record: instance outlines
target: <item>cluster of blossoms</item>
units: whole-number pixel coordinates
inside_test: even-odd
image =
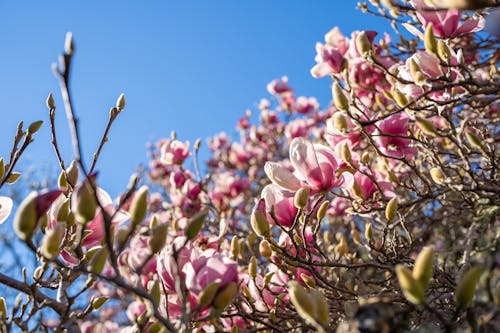
[[[33,283],[20,291],[30,295],[25,303],[46,304],[59,318],[40,321],[17,303],[10,319],[0,298],[1,325],[26,328],[36,321],[36,328],[88,332],[165,332],[278,331],[397,332],[416,328],[431,331],[500,330],[500,272],[498,229],[500,225],[499,109],[498,40],[482,31],[485,13],[438,8],[434,1],[385,1],[359,5],[362,9],[391,19],[399,41],[372,31],[354,31],[349,38],[334,27],[316,47],[315,63],[310,72],[316,78],[330,77],[333,102],[322,109],[314,97],[298,96],[285,77],[272,81],[267,88],[271,98],[260,100],[256,118],[248,110],[236,125],[240,137],[232,138],[222,132],[209,140],[210,156],[203,171],[198,168],[199,140],[192,147],[173,136],[158,142],[152,152],[149,173],[150,185],[138,187],[136,178],[115,202],[98,185],[98,178],[81,163],[73,163],[61,172],[58,190],[30,194],[20,205],[13,220],[16,233],[37,256],[40,266],[32,273]],[[6,220],[12,208],[12,200],[0,196],[0,223]],[[125,108],[125,101],[121,96],[110,115],[110,122]],[[42,293],[43,288],[59,290],[56,299]],[[69,47],[63,59],[70,60],[73,49]],[[187,161],[194,161],[194,171],[186,167]],[[0,283],[15,285],[0,275]],[[53,101],[47,100],[49,109],[54,111]],[[88,296],[89,302],[77,301]]]

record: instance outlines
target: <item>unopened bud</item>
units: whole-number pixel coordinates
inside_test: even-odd
[[[87,266],[87,270],[94,273],[99,274],[101,273],[104,267],[109,254],[108,250],[106,246],[102,247],[95,253],[90,261],[89,265]]]
[[[303,282],[310,288],[315,288],[316,282],[315,284],[315,280],[308,275],[304,273],[301,273],[300,276]]]
[[[329,207],[330,203],[327,199],[326,201],[322,201],[324,202],[319,206],[317,213],[317,220],[320,221],[326,216],[326,213]]]
[[[221,282],[219,278],[216,281],[210,284],[201,291],[199,295],[199,305],[200,309],[212,303],[213,300],[216,294],[218,289]]]
[[[20,178],[21,174],[22,173],[15,172],[11,172],[9,176],[7,178],[6,183],[11,184],[13,184]]]
[[[251,216],[251,226],[254,232],[260,237],[266,238],[269,237],[270,230],[269,223],[267,220],[265,213],[265,204],[264,199],[260,199],[253,209]]]
[[[329,307],[326,298],[323,293],[315,289],[311,289],[309,293],[314,304],[315,305],[314,310],[314,317],[317,322],[323,327],[329,327]]]
[[[434,256],[434,251],[432,247],[424,247],[416,258],[412,274],[413,278],[418,281],[424,290],[426,289],[433,274]]]
[[[483,145],[481,139],[476,134],[469,130],[466,130],[465,133],[465,137],[466,135],[467,139],[471,145],[473,147],[477,149],[482,150],[483,149]]]
[[[272,254],[272,249],[270,244],[268,240],[263,239],[259,244],[259,251],[262,256],[266,258],[270,258]]]
[[[252,276],[252,279],[255,279],[257,274],[257,260],[254,255],[250,259],[250,260],[248,267],[248,271],[251,278]]]
[[[289,293],[290,299],[297,310],[300,316],[313,324],[315,322],[314,315],[315,315],[314,310],[315,306],[314,302],[312,298],[305,288],[295,281],[290,281],[288,285],[289,287]]]
[[[331,118],[331,120],[333,127],[334,128],[340,132],[342,133],[346,131],[348,127],[348,125],[346,117],[343,112],[336,112]]]
[[[368,165],[370,163],[371,157],[370,153],[366,151],[362,153],[361,158],[361,162],[366,165]]]
[[[351,189],[353,194],[357,197],[361,198],[362,196],[362,192],[361,188],[359,184],[355,179],[353,182],[352,188]]]
[[[161,251],[165,245],[167,236],[168,229],[168,225],[164,224],[157,226],[153,231],[153,233],[151,237],[148,242],[148,246],[152,253],[157,253]]]
[[[7,310],[4,297],[0,297],[0,320],[4,320],[6,318],[7,314]]]
[[[365,225],[365,230],[364,234],[366,239],[370,242],[372,240],[373,236],[373,227],[371,223],[369,222],[368,221]]]
[[[36,121],[30,124],[30,125],[27,130],[28,134],[32,135],[36,133],[40,128],[42,126],[43,122],[41,119],[40,121]]]
[[[359,51],[361,55],[366,55],[372,50],[372,46],[370,41],[364,31],[361,31],[356,37],[355,43],[356,45],[357,50]]]
[[[332,94],[334,99],[334,103],[337,108],[341,110],[347,110],[349,106],[349,102],[338,83],[334,82],[332,85]]]
[[[126,106],[126,102],[125,95],[122,93],[121,93],[118,98],[116,102],[116,109],[117,107],[118,111],[122,111],[125,107]]]
[[[396,217],[398,208],[398,201],[396,197],[393,197],[388,203],[385,210],[385,216],[388,222],[389,221],[390,222],[391,221]]]
[[[141,223],[146,215],[147,211],[148,199],[148,195],[149,187],[144,185],[139,188],[135,194],[130,205],[129,211],[130,215],[130,220],[135,226]]]
[[[193,216],[190,220],[188,225],[184,231],[185,236],[190,240],[195,238],[198,234],[199,233],[208,214],[208,210],[202,210]]]
[[[56,108],[53,96],[52,92],[51,94],[50,92],[46,100],[46,105],[49,110],[52,110]]]
[[[428,53],[432,54],[437,55],[437,40],[434,34],[433,27],[432,23],[428,23],[425,30],[424,41],[425,48]]]
[[[404,294],[408,301],[415,304],[422,304],[424,301],[424,297],[425,295],[424,290],[419,282],[413,278],[412,273],[409,269],[401,265],[396,265],[396,272],[398,279],[399,283]]]
[[[218,292],[215,297],[213,301],[213,306],[217,309],[223,310],[226,306],[230,304],[235,295],[236,295],[238,286],[235,282],[231,282],[226,285],[220,290]]]
[[[439,58],[446,61],[450,59],[451,57],[451,53],[449,48],[444,41],[440,39],[440,40],[437,41],[437,51]]]
[[[444,184],[445,178],[445,176],[441,169],[437,167],[435,167],[430,169],[430,174],[433,181],[438,184]]]
[[[66,174],[69,182],[74,186],[78,182],[79,172],[78,166],[76,161],[74,159],[70,164],[70,165],[66,170]]]
[[[71,32],[67,32],[64,46],[64,50],[65,54],[70,56],[73,55],[74,50],[74,46],[72,34]]]
[[[356,244],[361,244],[361,238],[359,233],[357,229],[352,229],[351,232],[351,236],[353,240]]]
[[[89,180],[85,179],[82,183],[78,185],[72,195],[72,207],[76,215],[78,222],[85,224],[89,221],[91,221],[95,216],[97,204],[96,199],[91,186]]]
[[[56,259],[59,255],[61,242],[65,234],[65,225],[61,223],[57,223],[52,229],[48,230],[46,234],[43,239],[42,244],[40,248],[40,252],[42,256],[50,260]]]
[[[429,120],[418,117],[416,117],[416,122],[418,126],[422,131],[424,133],[429,136],[433,137],[436,133],[436,129],[433,123],[430,121]]]
[[[472,268],[466,273],[458,284],[455,291],[455,299],[457,304],[457,308],[462,309],[467,308],[473,299],[479,277],[481,276],[482,270],[481,266],[477,266]]]
[[[5,166],[3,157],[1,158],[0,159],[0,179],[2,179],[5,173]]]
[[[91,304],[91,306],[93,310],[97,310],[103,306],[106,303],[109,298],[110,297],[105,296],[101,296],[103,297],[100,297],[92,299]]]
[[[408,100],[406,96],[402,93],[396,89],[392,89],[391,93],[394,100],[399,107],[403,107],[407,105],[408,104]]]
[[[160,284],[158,280],[155,280],[152,285],[149,291],[150,294],[153,300],[154,306],[159,306],[161,298],[161,295]]]
[[[237,236],[233,236],[232,240],[231,241],[231,255],[232,259],[236,260],[240,252],[240,244],[239,239]]]
[[[334,251],[340,256],[344,256],[348,251],[349,250],[348,245],[344,236],[342,235],[338,244],[334,247]]]
[[[341,147],[341,155],[343,160],[350,165],[352,165],[352,157],[350,148],[347,142],[344,142]]]
[[[296,191],[296,192],[294,196],[294,204],[297,209],[304,210],[307,205],[309,197],[310,191],[310,189],[306,187],[303,187]]]

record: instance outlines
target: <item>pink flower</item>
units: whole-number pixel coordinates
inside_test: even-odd
[[[13,204],[13,202],[11,198],[3,196],[0,196],[0,224],[2,224],[9,216],[12,210]]]
[[[293,93],[293,89],[288,85],[288,77],[284,76],[280,79],[276,79],[272,81],[267,85],[267,89],[270,94],[275,95],[280,95],[288,93]]]
[[[425,29],[429,23],[432,23],[434,33],[437,37],[444,38],[454,38],[483,29],[484,25],[484,20],[482,17],[476,18],[469,18],[460,25],[461,11],[456,9],[444,10],[434,10],[435,8],[426,5],[423,0],[412,0],[411,3],[416,9],[417,18]],[[413,34],[423,39],[423,34],[408,23],[403,25]]]
[[[376,137],[376,140],[379,145],[381,151],[386,155],[396,158],[404,158],[408,159],[413,157],[417,154],[417,149],[411,146],[411,140],[407,138],[409,125],[408,116],[404,113],[400,112],[389,117],[381,121],[378,125],[379,130]]]
[[[175,140],[168,142],[164,143],[161,148],[161,160],[164,164],[169,165],[181,165],[184,161],[190,154],[189,149],[189,142],[187,141],[183,143],[177,140]]]
[[[289,228],[292,226],[296,215],[298,211],[294,204],[294,194],[285,190],[281,189],[278,185],[274,184],[270,184],[265,187],[262,191],[261,196],[265,201],[266,205],[266,210],[269,212],[273,212],[278,224]],[[267,220],[274,221],[270,216]]]
[[[337,48],[339,52],[343,55],[345,55],[349,47],[349,39],[346,38],[342,33],[338,27],[334,27],[334,28],[327,33],[326,33],[324,38],[327,45]]]
[[[324,77],[328,75],[340,73],[345,65],[346,64],[346,60],[341,52],[336,48],[329,45],[324,45],[320,43],[316,43],[316,49],[317,55],[315,56],[315,60],[317,63],[311,70],[311,75],[316,78]]]

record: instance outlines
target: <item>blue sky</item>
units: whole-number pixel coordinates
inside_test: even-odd
[[[261,97],[267,97],[266,83],[286,74],[299,95],[316,96],[323,106],[328,103],[330,91],[328,79],[318,80],[312,78],[308,72],[314,64],[315,42],[323,40],[324,33],[338,25],[346,35],[357,29],[389,30],[386,22],[360,13],[354,0],[330,1],[267,1],[263,0],[243,1],[208,1],[0,1],[0,156],[7,157],[17,122],[23,119],[26,123],[41,119],[46,121],[24,158],[24,167],[30,164],[56,166],[56,160],[51,147],[47,113],[44,102],[48,93],[53,90],[58,109],[56,117],[58,135],[64,157],[68,164],[73,155],[57,81],[51,71],[50,64],[56,60],[63,47],[65,33],[72,30],[76,46],[72,84],[75,108],[80,120],[84,153],[89,164],[107,120],[108,113],[120,93],[125,92],[128,106],[115,123],[97,168],[100,172],[100,185],[114,196],[124,189],[130,175],[140,163],[147,163],[146,143],[168,136],[173,129],[181,140],[205,139],[221,131],[234,132],[234,125],[247,108],[255,108]]]

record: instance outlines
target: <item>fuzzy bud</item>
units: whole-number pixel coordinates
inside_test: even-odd
[[[483,149],[483,145],[482,141],[479,136],[476,135],[476,134],[469,130],[465,130],[465,135],[471,146],[479,150],[481,150]]]
[[[401,265],[396,265],[396,272],[398,279],[399,283],[404,294],[408,301],[415,304],[421,304],[424,302],[424,298],[425,294],[424,290],[419,282],[413,278],[412,273],[409,269]]]
[[[67,179],[72,186],[74,186],[78,181],[79,175],[79,171],[77,163],[74,159],[70,164],[68,168],[66,170]]]
[[[304,283],[310,288],[315,288],[316,282],[315,284],[315,280],[308,275],[303,273],[301,273],[300,276]]]
[[[221,282],[218,278],[216,281],[210,284],[201,291],[199,295],[199,305],[200,309],[203,308],[208,305],[211,304],[218,290],[219,286]]]
[[[51,94],[50,92],[46,100],[46,107],[50,110],[52,110],[56,108],[53,96],[52,92]]]
[[[28,134],[31,135],[35,134],[40,128],[42,126],[43,122],[41,119],[40,121],[36,121],[30,124],[27,130]]]
[[[428,23],[425,30],[424,39],[425,51],[431,54],[437,55],[437,40],[434,33],[432,23]]]
[[[270,244],[268,240],[263,239],[259,244],[259,251],[262,256],[268,259],[269,258],[271,257],[272,253],[272,249]]]
[[[446,61],[450,59],[451,57],[451,53],[449,48],[444,41],[440,39],[440,40],[437,41],[437,51],[438,55],[441,59]]]
[[[149,189],[148,186],[141,186],[137,191],[134,196],[130,205],[129,211],[130,215],[130,220],[135,226],[141,223],[146,215],[147,211],[148,199],[148,193]]]
[[[74,52],[74,48],[73,37],[71,32],[67,32],[66,35],[64,47],[64,51],[66,55],[71,56],[72,56]]]
[[[342,144],[341,151],[341,155],[343,160],[350,165],[352,165],[352,157],[350,148],[347,142],[345,142]]]
[[[107,247],[101,247],[93,256],[87,268],[88,271],[91,272],[98,274],[101,273],[104,267],[109,254]]]
[[[364,56],[368,54],[372,51],[372,47],[371,43],[366,34],[363,30],[356,36],[356,38],[355,42],[357,50]]]
[[[4,320],[6,318],[7,314],[7,310],[4,297],[0,297],[0,320]]]
[[[426,289],[433,274],[434,256],[434,251],[432,247],[424,247],[416,258],[412,274],[413,278],[418,281],[424,290]]]
[[[55,260],[59,256],[61,243],[65,234],[65,225],[59,222],[56,226],[49,230],[47,232],[43,239],[42,244],[40,248],[40,252],[42,256],[50,260]]]
[[[77,219],[79,223],[85,224],[89,221],[91,221],[95,216],[97,204],[95,196],[92,189],[91,185],[87,179],[80,184],[76,188],[72,195],[72,207],[74,210]]]
[[[122,93],[121,93],[118,98],[116,102],[116,108],[120,111],[124,110],[125,106],[126,106],[126,102],[125,95]]]
[[[151,237],[148,242],[148,246],[152,253],[157,253],[161,251],[165,245],[168,230],[168,226],[169,225],[164,224],[157,226],[153,231],[153,233]]]
[[[391,221],[396,217],[398,208],[398,201],[396,197],[393,197],[388,203],[385,210],[385,216],[388,222],[389,221],[390,222]]]
[[[365,225],[365,230],[364,234],[366,239],[370,242],[372,240],[373,236],[373,227],[371,223],[369,222],[368,221]]]
[[[435,167],[430,169],[430,174],[433,181],[438,184],[444,184],[445,179],[445,175],[444,174],[440,168]]]
[[[193,216],[190,220],[188,225],[184,231],[186,237],[190,240],[194,239],[198,234],[199,233],[208,214],[208,211],[204,210],[202,210]]]
[[[251,279],[255,279],[257,275],[257,260],[255,256],[252,256],[250,259],[249,266],[248,264],[248,269],[249,275],[253,278]]]
[[[260,237],[266,238],[269,237],[270,230],[269,223],[267,220],[265,212],[265,203],[264,199],[260,199],[253,209],[251,216],[251,226],[254,232]]]
[[[231,241],[231,256],[233,260],[236,260],[240,252],[239,238],[237,236],[233,236],[232,240]]]
[[[326,213],[329,207],[330,203],[327,199],[326,201],[322,201],[324,202],[319,206],[317,213],[317,217],[318,221],[321,221],[326,215]]]
[[[455,298],[457,305],[458,309],[464,309],[468,307],[472,300],[476,289],[477,283],[482,272],[482,267],[477,266],[470,269],[462,278],[458,284],[455,291]]]
[[[334,103],[337,108],[341,110],[347,110],[349,106],[349,102],[346,96],[343,92],[341,87],[340,87],[338,83],[334,82],[332,85],[332,94],[334,99]]]
[[[108,301],[109,297],[105,296],[101,296],[103,297],[100,297],[92,299],[91,304],[91,306],[93,310],[97,310],[100,308]]]
[[[346,117],[343,112],[336,112],[330,119],[331,122],[334,128],[340,132],[343,133],[347,130],[348,126],[347,120]]]
[[[429,120],[418,117],[416,117],[416,122],[421,131],[427,135],[432,137],[435,136],[436,132],[436,129],[433,123],[430,121]]]
[[[220,290],[219,290],[214,298],[213,302],[213,306],[217,309],[222,310],[231,303],[232,300],[236,294],[238,290],[238,286],[235,282],[231,282],[226,285]]]
[[[306,187],[302,187],[295,193],[294,198],[294,204],[297,209],[304,210],[307,205],[309,197],[310,191],[310,189]]]

